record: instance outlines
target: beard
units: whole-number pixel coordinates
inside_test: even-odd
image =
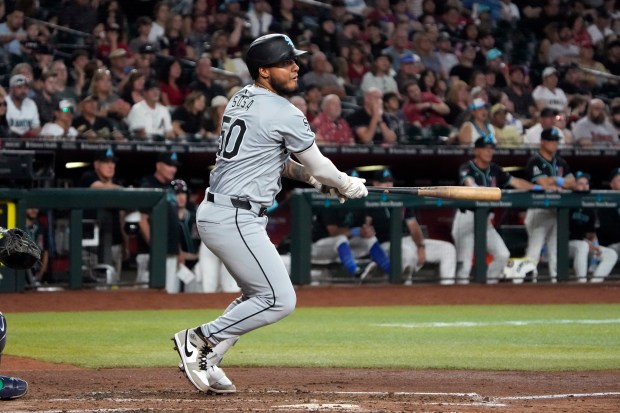
[[[605,122],[605,115],[603,114],[601,114],[597,116],[590,116],[590,120],[595,124],[599,125]]]
[[[277,94],[286,96],[290,96],[292,95],[297,91],[298,87],[298,83],[296,81],[294,87],[290,87],[288,86],[283,82],[281,82],[272,78],[270,82],[270,84]]]

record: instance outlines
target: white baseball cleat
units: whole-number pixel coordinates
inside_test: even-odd
[[[236,388],[232,382],[228,379],[223,370],[210,362],[208,355],[213,351],[202,338],[198,336],[194,329],[187,329],[179,332],[174,335],[173,340],[175,344],[175,348],[181,358],[181,363],[179,363],[179,367],[184,373],[190,382],[199,390],[205,392],[210,391],[216,393],[231,393],[236,392]]]

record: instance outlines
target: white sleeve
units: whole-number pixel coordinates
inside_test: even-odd
[[[303,164],[307,172],[310,174],[323,184],[337,188],[341,188],[347,182],[346,178],[346,174],[337,169],[330,159],[326,158],[320,151],[315,142],[307,150],[295,154],[301,164]]]
[[[142,129],[146,128],[145,120],[145,116],[141,114],[138,106],[134,105],[131,109],[127,117],[127,121],[130,132],[134,132],[135,130]]]

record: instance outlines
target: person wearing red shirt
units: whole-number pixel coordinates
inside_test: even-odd
[[[433,125],[448,125],[444,117],[450,112],[448,105],[432,93],[428,92],[422,92],[418,84],[414,82],[411,82],[405,86],[406,97],[406,101],[402,109],[407,121],[420,127],[425,127]]]
[[[340,98],[334,94],[329,94],[322,99],[321,106],[321,111],[310,124],[315,133],[315,140],[318,145],[352,145],[355,143],[352,130],[346,120],[340,116],[342,112]]]

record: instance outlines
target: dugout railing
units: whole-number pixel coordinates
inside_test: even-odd
[[[487,264],[486,259],[486,228],[487,216],[491,210],[505,208],[526,209],[530,208],[557,209],[558,232],[557,255],[557,281],[567,281],[569,277],[569,209],[583,207],[594,208],[618,208],[620,201],[620,191],[599,190],[586,193],[570,192],[533,192],[513,190],[503,190],[501,201],[491,202],[451,200],[395,194],[381,194],[373,193],[364,199],[350,200],[343,204],[311,189],[296,189],[292,196],[291,245],[291,277],[295,284],[311,284],[312,213],[317,208],[391,208],[390,221],[391,246],[390,251],[391,273],[388,280],[392,283],[402,283],[401,268],[402,208],[409,207],[422,209],[437,208],[447,208],[451,209],[472,208],[475,216],[474,231],[475,240],[473,278],[475,282],[484,283],[486,279]]]
[[[69,273],[68,288],[73,289],[83,288],[82,271],[82,263],[83,213],[85,209],[100,209],[104,208],[149,211],[152,222],[150,252],[150,271],[149,288],[165,288],[165,269],[167,226],[168,215],[167,211],[166,192],[160,189],[112,189],[108,190],[88,189],[62,189],[58,188],[25,190],[0,188],[0,201],[14,203],[15,216],[14,221],[17,227],[24,228],[27,208],[69,210]],[[25,275],[23,271],[14,271],[4,267],[1,272],[3,277],[0,287],[0,292],[19,292],[25,289]]]

